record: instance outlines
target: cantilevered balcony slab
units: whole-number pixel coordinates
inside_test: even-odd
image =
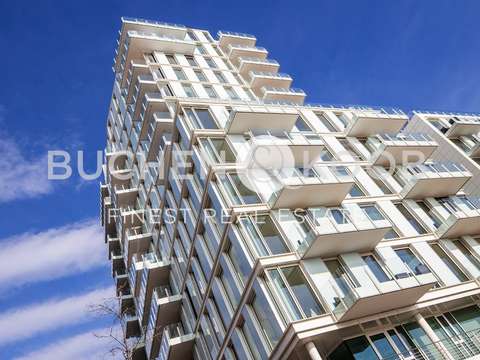
[[[310,170],[308,176],[302,175],[298,170],[294,169],[289,170],[283,168],[282,173],[286,175],[278,180],[281,185],[280,189],[272,194],[267,201],[271,208],[278,209],[288,208],[292,209],[322,206],[332,206],[339,205],[345,198],[350,191],[354,183],[353,177],[348,174],[340,174],[335,167],[330,168],[325,166],[315,166],[314,170]]]
[[[282,102],[303,105],[306,95],[306,93],[302,89],[294,88],[280,88],[268,86],[264,86],[260,89],[261,94],[263,94],[263,100],[273,102]]]
[[[128,266],[130,266],[133,255],[136,254],[140,256],[144,254],[149,250],[150,244],[152,240],[152,234],[148,232],[144,232],[143,227],[134,227],[136,228],[127,229],[125,238],[124,243],[124,255]]]
[[[251,146],[252,160],[259,164],[264,168],[268,168],[267,163],[280,161],[282,167],[295,165],[305,167],[318,162],[320,156],[325,148],[323,140],[318,134],[306,132],[293,132],[260,130],[251,130],[249,134]]]
[[[372,251],[385,235],[392,227],[388,220],[382,220],[372,221],[363,214],[359,214],[352,219],[341,224],[336,222],[329,213],[328,208],[318,208],[313,210],[318,214],[312,230],[306,237],[304,241],[297,250],[304,258],[321,257],[325,258],[345,253],[356,252],[360,253]]]
[[[290,131],[293,127],[299,115],[297,110],[292,107],[268,106],[236,106],[230,114],[229,120],[226,125],[226,131],[230,134],[242,134],[252,129],[265,130],[279,130]]]
[[[117,294],[120,294],[120,292],[124,292],[125,290],[129,289],[128,276],[128,274],[124,271],[120,271],[122,272],[116,272],[114,276],[114,278],[116,286]]]
[[[130,187],[125,185],[123,186],[119,186],[115,187],[112,193],[112,199],[114,204],[116,208],[124,208],[133,205],[138,194],[138,187]]]
[[[239,57],[253,57],[263,59],[267,58],[268,52],[265,48],[261,47],[249,46],[245,46],[236,44],[232,44],[228,46],[227,55],[233,63],[238,64]]]
[[[292,79],[290,75],[282,73],[275,73],[260,71],[251,71],[248,75],[250,81],[250,85],[253,91],[259,95],[263,94],[262,93],[261,87],[282,88],[289,88],[292,82]]]
[[[141,331],[137,316],[126,315],[125,320],[125,334],[126,338],[138,337],[141,335]]]
[[[110,260],[111,258],[112,253],[117,254],[120,252],[121,248],[120,244],[120,240],[116,235],[115,237],[113,236],[107,235],[107,238],[108,254]]]
[[[445,129],[445,136],[452,138],[458,138],[459,136],[463,136],[476,134],[480,132],[480,118],[470,117],[453,117],[448,120],[449,127]]]
[[[153,291],[153,295],[152,299],[151,308],[152,315],[151,316],[154,320],[155,328],[162,328],[168,324],[177,323],[180,319],[180,309],[182,301],[182,294],[172,294],[166,293],[160,288],[158,288]]]
[[[181,334],[175,333],[169,330],[169,327],[166,327],[163,332],[161,340],[158,359],[167,360],[183,360],[192,357],[193,353],[193,348],[195,337],[195,335],[191,333],[189,334]]]
[[[470,210],[457,211],[451,214],[440,226],[437,230],[438,236],[444,238],[456,238],[467,235],[475,236],[476,235],[480,235],[480,209],[468,209]]]
[[[122,313],[132,312],[133,314],[135,307],[134,298],[132,294],[128,292],[124,293],[123,291],[120,291],[119,298],[120,304],[120,308]]]
[[[151,253],[138,256],[134,255],[131,260],[131,264],[129,268],[129,279],[133,294],[137,296],[140,290],[142,274],[146,268],[147,277],[145,285],[152,289],[157,286],[168,283],[168,280],[170,272],[170,260],[160,260]]]
[[[364,137],[366,136],[384,133],[398,133],[406,123],[408,120],[408,116],[399,111],[382,109],[376,110],[370,110],[354,110],[352,113],[352,118],[346,126],[345,132],[347,136],[358,137]]]
[[[431,156],[438,147],[438,145],[428,134],[403,134],[380,134],[369,137],[366,144],[368,148],[372,151],[371,155],[369,159],[372,165],[385,166],[395,166],[410,163],[416,163],[423,162]]]
[[[256,45],[256,38],[254,35],[242,33],[225,31],[219,31],[217,35],[218,35],[218,43],[220,47],[224,50],[228,49],[230,45],[236,45],[247,46],[251,47]]]
[[[252,71],[273,73],[277,73],[280,66],[278,62],[274,60],[270,59],[266,59],[250,57],[240,57],[238,60],[238,66],[239,72],[243,77],[248,78]]]
[[[432,163],[413,166],[408,166],[398,169],[398,175],[405,183],[400,195],[404,198],[415,199],[422,199],[428,197],[441,197],[454,195],[461,190],[467,181],[471,179],[472,175],[463,165],[454,163]]]

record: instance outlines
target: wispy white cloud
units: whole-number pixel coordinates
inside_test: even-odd
[[[9,137],[4,134],[0,133],[0,154],[3,154],[0,158],[0,203],[18,199],[32,198],[49,193],[53,190],[52,182],[47,179],[47,155],[43,156],[27,159],[22,152],[20,147],[15,140]],[[0,110],[0,119],[3,116]]]
[[[76,273],[84,272],[100,266],[106,264],[106,247],[103,240],[103,234],[97,220],[92,219],[86,221],[74,223],[61,227],[49,229],[45,231],[36,233],[25,233],[0,240],[0,264],[2,264],[2,271],[0,271],[0,289],[16,287],[29,283],[49,280],[64,277]]]
[[[16,358],[13,360],[40,360],[63,359],[68,359],[95,360],[107,358],[111,359],[111,355],[108,352],[114,344],[112,344],[112,340],[107,338],[98,338],[93,334],[100,334],[107,333],[109,329],[99,329],[84,333],[64,339]]]
[[[43,333],[68,326],[93,320],[93,317],[89,313],[89,307],[96,304],[103,303],[105,299],[111,298],[115,295],[113,287],[109,287],[95,290],[66,298],[54,299],[20,308],[16,308],[10,309],[0,314],[0,346],[7,344],[16,342],[30,338],[40,333]],[[58,357],[63,359],[69,357]]]

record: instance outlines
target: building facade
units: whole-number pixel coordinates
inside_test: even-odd
[[[408,128],[408,116],[400,110],[354,106],[340,107],[304,104],[305,92],[291,87],[292,77],[279,72],[279,63],[269,58],[267,49],[257,46],[255,36],[220,31],[216,40],[207,31],[140,19],[123,18],[113,67],[115,79],[108,117],[104,172],[106,182],[101,185],[101,216],[127,337],[137,339],[134,359],[463,359],[480,355],[480,235],[480,202],[466,187],[477,175],[461,161],[435,155],[445,151],[444,146],[433,134]]]

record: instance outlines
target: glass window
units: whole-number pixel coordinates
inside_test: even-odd
[[[188,30],[187,33],[190,39],[194,41],[198,41],[198,39],[194,33],[192,32],[194,31]]]
[[[383,239],[394,239],[399,238],[399,236],[397,232],[397,230],[396,232],[393,228],[391,229],[385,234]]]
[[[273,254],[280,254],[289,252],[289,250],[270,216],[266,215],[259,215],[261,216],[249,217],[243,217],[239,220],[252,241],[259,256],[265,256]]]
[[[362,258],[365,262],[370,270],[378,281],[382,283],[382,282],[386,282],[392,280],[392,278],[388,275],[387,274],[383,268],[377,260],[373,255],[364,255],[366,256],[362,256]]]
[[[204,88],[207,94],[210,98],[217,98],[217,95],[212,87],[213,86],[210,86],[204,85]]]
[[[334,125],[331,122],[325,115],[326,114],[320,113],[322,114],[316,114],[321,123],[331,132],[336,132],[338,131]]]
[[[211,159],[213,161],[217,163],[228,163],[235,162],[236,158],[235,154],[230,147],[230,146],[226,140],[222,138],[199,138],[199,141]]]
[[[212,58],[208,57],[205,57],[204,59],[207,64],[210,68],[217,68],[217,66],[215,62],[214,62]]]
[[[475,267],[480,270],[480,261],[472,252],[462,241],[463,240],[457,240],[453,242],[456,246],[462,253],[471,263]]]
[[[227,81],[223,74],[219,71],[215,71],[214,73],[220,83],[227,83]]]
[[[338,119],[344,126],[346,128],[348,124],[348,120],[346,116],[344,114],[340,113],[335,113],[335,114]]]
[[[329,209],[329,214],[332,219],[338,224],[346,224],[350,223],[347,213],[344,209],[340,208],[331,208],[333,209]]]
[[[210,129],[217,129],[218,127],[213,117],[209,111],[208,109],[197,109],[199,108],[195,109],[196,119],[201,128]]]
[[[187,79],[183,71],[179,68],[173,68],[173,70],[178,80],[185,80]]]
[[[425,213],[432,221],[432,223],[435,228],[439,228],[441,224],[441,223],[437,217],[432,213],[431,208],[422,200],[420,200],[415,203],[425,212]]]
[[[355,183],[352,187],[349,193],[350,196],[353,197],[360,197],[365,196],[365,194],[358,184]]]
[[[219,174],[218,177],[220,181],[223,185],[225,189],[228,193],[232,202],[239,205],[244,204],[254,204],[261,203],[261,200],[256,192],[246,187],[239,175],[235,173],[229,173],[227,174]]]
[[[460,324],[464,330],[464,331],[468,332],[473,331],[477,331],[480,327],[480,310],[478,306],[474,305],[469,307],[453,311],[451,313],[454,317]]]
[[[206,51],[204,47],[200,45],[197,45],[196,48],[200,54],[205,55],[206,53]]]
[[[346,152],[350,154],[354,159],[359,160],[364,160],[363,157],[363,155],[354,147],[352,145],[347,139],[339,139],[339,141],[344,148]]]
[[[307,282],[299,266],[289,266],[271,270],[268,271],[272,278],[276,289],[277,289],[282,297],[282,304],[285,299],[294,321],[302,318],[316,316],[325,313]]]
[[[323,161],[331,161],[335,160],[335,159],[331,152],[327,149],[323,149],[321,153],[320,158]]]
[[[396,203],[395,205],[396,207],[402,214],[410,224],[416,230],[418,234],[423,235],[421,234],[426,234],[427,232],[425,229],[416,219],[405,207],[402,203]]]
[[[405,265],[416,275],[420,275],[424,274],[431,273],[430,269],[415,256],[412,251],[408,248],[404,248],[402,249],[395,249],[396,254],[397,254]]]
[[[234,100],[238,100],[239,98],[239,97],[233,89],[233,88],[230,87],[226,87],[224,88],[229,97]]]
[[[196,97],[196,94],[194,90],[191,85],[189,85],[183,84],[183,88],[185,93],[188,97]]]
[[[350,339],[346,341],[347,346],[351,352],[355,360],[370,360],[379,359],[375,352],[371,344],[370,344],[365,336],[361,336],[356,338]]]
[[[195,70],[194,72],[198,79],[198,81],[204,82],[208,81],[207,80],[205,76],[201,70]]]
[[[392,346],[386,337],[383,333],[380,333],[369,337],[371,338],[370,339],[374,345],[380,355],[382,359],[395,358],[396,358],[396,353]]]
[[[295,126],[298,131],[306,131],[311,132],[312,130],[310,127],[301,116],[298,116],[297,120],[296,121]]]
[[[192,56],[185,56],[186,59],[190,66],[198,66],[195,60]]]
[[[388,195],[393,193],[391,189],[388,186],[381,178],[380,174],[374,169],[376,168],[367,168],[366,171],[367,173],[370,177],[380,189],[383,193]]]
[[[445,252],[440,246],[439,244],[435,243],[434,244],[430,244],[432,248],[435,252],[441,259],[444,263],[452,272],[457,278],[459,281],[463,282],[468,280],[468,278],[462,271],[455,263]]]
[[[254,285],[254,297],[251,303],[253,309],[259,323],[261,329],[265,334],[271,345],[275,346],[283,334],[282,329],[278,325],[278,324],[275,320],[275,316],[271,307],[263,293],[260,289],[257,281]]]
[[[176,57],[175,59],[174,55],[168,54],[166,55],[165,55],[169,63],[175,65],[173,64],[177,64]]]
[[[363,204],[359,206],[365,213],[369,218],[370,220],[375,221],[381,220],[385,220],[384,216],[382,214],[378,209],[375,204]]]

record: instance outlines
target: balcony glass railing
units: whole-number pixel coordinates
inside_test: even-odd
[[[288,79],[292,79],[291,76],[285,73],[263,72],[265,71],[250,71],[250,76],[258,76],[275,78]]]
[[[187,28],[183,25],[174,23],[163,22],[152,20],[145,19],[141,18],[126,17],[122,17],[122,21],[129,22],[141,23],[145,24],[161,26],[170,27],[174,27],[180,29],[185,29]]]
[[[321,136],[313,132],[306,132],[308,131],[300,132],[277,131],[267,130],[251,130],[249,134],[254,143],[260,144],[263,146],[270,145],[274,146],[282,144],[283,145],[322,145],[324,144],[323,140]]]
[[[225,31],[221,30],[223,31],[219,31],[217,34],[219,37],[224,36],[230,36],[246,38],[252,39],[256,39],[256,37],[255,36],[250,34],[237,32]]]
[[[275,65],[279,65],[279,64],[276,60],[270,59],[264,59],[253,57],[239,57],[240,62],[244,61],[247,62],[265,63]]]
[[[288,93],[301,95],[305,95],[305,93],[302,89],[296,88],[282,88],[267,86],[262,87],[262,88],[264,92],[273,92]]]
[[[155,40],[165,40],[169,41],[186,43],[190,43],[194,44],[194,42],[190,40],[180,39],[175,37],[157,33],[149,31],[143,31],[132,30],[128,31],[128,38],[136,37],[149,38]]]
[[[433,162],[433,163],[413,165],[406,166],[399,169],[398,173],[398,177],[401,182],[406,183],[410,181],[414,181],[421,178],[428,178],[432,176],[432,175],[449,176],[453,173],[468,173],[468,170],[461,163],[447,162]]]
[[[229,45],[231,49],[237,48],[240,49],[248,50],[262,52],[267,52],[267,50],[263,47],[251,46],[239,44],[231,44]]]

